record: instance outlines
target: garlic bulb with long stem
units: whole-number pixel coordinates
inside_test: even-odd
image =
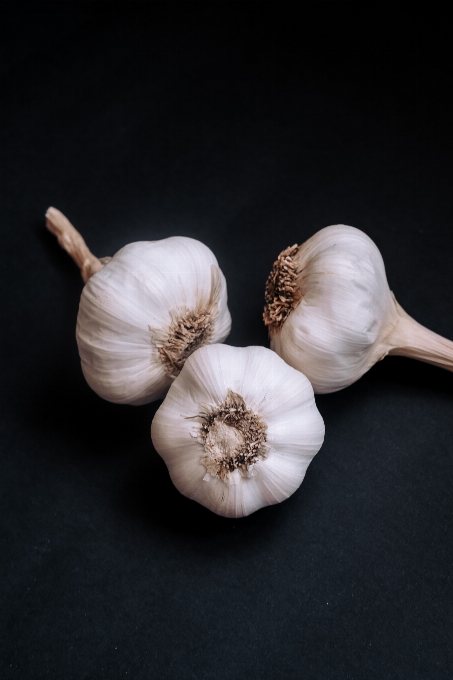
[[[156,241],[130,243],[110,258],[97,259],[88,249],[83,239],[63,214],[54,208],[49,208],[46,214],[46,223],[49,230],[57,236],[60,244],[79,265],[85,285],[81,297],[77,321],[76,336],[83,373],[90,387],[101,397],[115,403],[142,404],[163,397],[187,358],[195,349],[205,344],[223,342],[231,329],[231,318],[227,305],[226,283],[213,252],[200,241],[185,237],[171,237]]]
[[[229,517],[244,517],[265,506],[281,502],[295,492],[302,482],[309,464],[322,445],[324,437],[324,422],[316,407],[312,386],[304,375],[290,367],[271,350],[261,347],[238,348],[225,345],[209,345],[196,350],[188,359],[153,419],[151,433],[154,446],[167,465],[172,481],[181,493],[205,506],[217,514]]]
[[[316,393],[327,393],[343,389],[357,380],[378,361],[389,355],[401,355],[418,359],[453,371],[453,343],[422,326],[404,312],[390,291],[381,254],[372,240],[360,230],[346,225],[333,225],[320,230],[301,246],[295,245],[284,250],[277,259],[266,284],[264,320],[269,329],[271,348],[290,365],[304,373],[311,381]]]

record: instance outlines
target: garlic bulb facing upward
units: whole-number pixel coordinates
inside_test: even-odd
[[[172,237],[156,241],[131,243],[120,250],[111,258],[98,259],[91,254],[81,236],[64,216],[53,207],[46,212],[47,226],[58,238],[60,244],[73,258],[80,268],[86,284],[82,292],[77,321],[76,336],[83,372],[90,387],[100,396],[115,403],[142,404],[162,397],[180,371],[187,357],[196,349],[204,344],[223,342],[231,329],[231,317],[228,309],[225,279],[211,250],[199,241],[185,237]]]
[[[378,361],[388,355],[402,355],[415,358],[453,371],[453,343],[426,329],[406,314],[396,301],[388,286],[382,256],[373,241],[359,229],[344,225],[336,225],[323,228],[301,246],[294,245],[280,253],[266,284],[264,320],[269,329],[271,348],[290,365],[301,371],[308,377],[317,393],[325,393],[337,391],[355,382]]]
[[[281,502],[295,492],[302,482],[309,464],[322,445],[324,437],[324,423],[316,407],[312,386],[306,377],[289,366],[272,351],[262,347],[237,348],[225,345],[211,345],[200,348],[189,357],[155,416],[150,430],[155,448],[167,464],[172,481],[181,493],[205,506],[217,514],[229,517],[247,516],[264,506]]]

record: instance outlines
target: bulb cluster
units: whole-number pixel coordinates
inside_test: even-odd
[[[76,335],[84,378],[98,395],[112,402],[137,405],[165,397],[151,424],[153,445],[166,462],[172,480],[181,493],[223,516],[240,517],[288,498],[300,486],[308,466],[324,441],[324,423],[315,403],[314,394],[339,391],[357,380],[378,361],[390,353],[409,356],[453,371],[453,343],[421,326],[402,310],[388,287],[382,256],[373,241],[360,230],[340,224],[322,229],[300,246],[296,244],[281,252],[274,264],[265,288],[264,322],[269,330],[271,349],[260,347],[235,348],[222,344],[231,329],[225,279],[211,250],[198,241],[183,236],[127,245],[111,258],[95,258],[68,219],[53,207],[46,213],[47,225],[80,268],[84,283],[77,320]]]

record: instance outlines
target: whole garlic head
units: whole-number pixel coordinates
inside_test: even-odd
[[[139,405],[161,398],[179,373],[187,357],[203,344],[223,342],[231,329],[231,318],[227,305],[227,293],[225,279],[211,250],[201,242],[187,237],[172,237],[156,241],[132,243],[124,247],[111,258],[97,259],[89,251],[80,235],[62,214],[51,207],[47,213],[47,227],[58,236],[60,244],[70,253],[81,269],[86,284],[82,292],[77,320],[76,335],[83,373],[90,387],[101,397],[112,402]]]
[[[409,317],[398,304],[388,286],[383,259],[374,242],[361,230],[345,225],[333,225],[320,230],[301,246],[294,245],[280,253],[266,284],[264,320],[269,329],[271,348],[289,364],[301,371],[308,377],[317,393],[335,392],[355,382],[378,361],[388,354],[397,354],[409,356],[453,370],[453,343],[431,332]]]
[[[217,514],[229,517],[247,516],[264,506],[281,502],[295,492],[303,480],[307,467],[322,445],[324,437],[324,424],[315,404],[313,390],[307,378],[289,366],[272,351],[262,347],[237,348],[225,345],[209,345],[199,349],[190,356],[157,412],[151,426],[152,443],[167,465],[172,481],[181,493],[205,506]]]
[[[103,269],[89,279],[82,292],[77,322],[76,335],[83,372],[88,384],[103,398],[116,403],[142,404],[162,397],[180,371],[187,357],[202,344],[223,342],[231,329],[231,317],[228,309],[225,279],[212,252],[201,242],[185,237],[171,237],[160,241],[132,243],[121,249]]]

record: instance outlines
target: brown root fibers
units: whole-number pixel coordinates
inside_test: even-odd
[[[297,279],[298,273],[295,258],[300,247],[296,244],[281,252],[274,264],[266,284],[265,293],[265,306],[263,316],[265,325],[268,326],[271,334],[281,328],[285,320],[300,301],[302,297],[301,291]]]
[[[245,401],[240,395],[229,390],[225,399],[222,404],[200,415],[202,423],[201,432],[201,438],[205,448],[205,454],[201,461],[211,475],[219,477],[224,480],[232,472],[238,469],[243,473],[247,473],[251,465],[266,457],[266,424],[259,415],[247,407]]]

